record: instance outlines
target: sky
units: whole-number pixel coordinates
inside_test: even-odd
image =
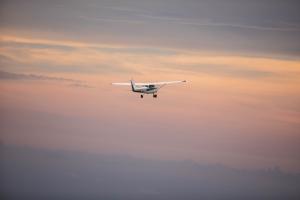
[[[184,1],[174,0],[148,1],[144,0],[104,1],[4,1],[0,2],[0,136],[1,144],[41,149],[79,152],[96,154],[132,156],[141,159],[168,161],[190,161],[200,164],[219,164],[237,169],[250,170],[276,168],[288,173],[300,173],[300,42],[300,26],[299,1],[279,0],[272,1],[262,0],[245,1],[225,0]],[[126,82],[132,78],[137,82],[180,80],[187,80],[187,83],[163,87],[159,92],[157,100],[147,94],[143,99],[139,99],[139,94],[131,93],[130,88],[112,86],[111,82]]]

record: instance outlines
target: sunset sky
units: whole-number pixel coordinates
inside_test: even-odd
[[[106,1],[23,1],[9,0],[0,2],[0,139],[3,144],[57,150],[67,150],[112,155],[125,155],[146,159],[171,160],[190,160],[197,163],[218,164],[240,169],[263,169],[277,167],[286,172],[300,173],[300,5],[298,1],[273,1],[261,0],[247,1],[221,0],[189,1],[170,0],[154,1],[142,0]],[[137,82],[179,80],[187,80],[187,83],[164,87],[159,91],[157,100],[148,95],[141,99],[136,93],[131,93],[129,87],[113,87],[111,82],[127,82],[132,78]]]

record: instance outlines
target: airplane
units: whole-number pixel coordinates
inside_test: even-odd
[[[140,97],[143,98],[144,96],[144,94],[153,94],[153,98],[157,98],[157,93],[159,89],[166,85],[171,84],[186,82],[186,80],[178,81],[166,81],[162,82],[144,83],[135,83],[135,81],[134,80],[130,80],[130,84],[129,82],[117,83],[112,83],[113,85],[124,86],[131,86],[132,91],[134,92],[141,93]]]

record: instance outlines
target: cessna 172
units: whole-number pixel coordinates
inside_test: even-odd
[[[169,84],[173,84],[177,83],[186,82],[186,80],[180,81],[168,81],[162,82],[144,83],[135,83],[132,79],[129,84],[129,82],[123,83],[112,83],[113,85],[126,86],[131,86],[133,92],[141,93],[140,97],[143,98],[143,94],[153,94],[153,97],[156,98],[158,90],[164,86]]]

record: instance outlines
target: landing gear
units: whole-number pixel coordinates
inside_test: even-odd
[[[140,97],[143,98],[143,95],[141,93]]]
[[[153,98],[157,98],[157,94],[153,94]]]

